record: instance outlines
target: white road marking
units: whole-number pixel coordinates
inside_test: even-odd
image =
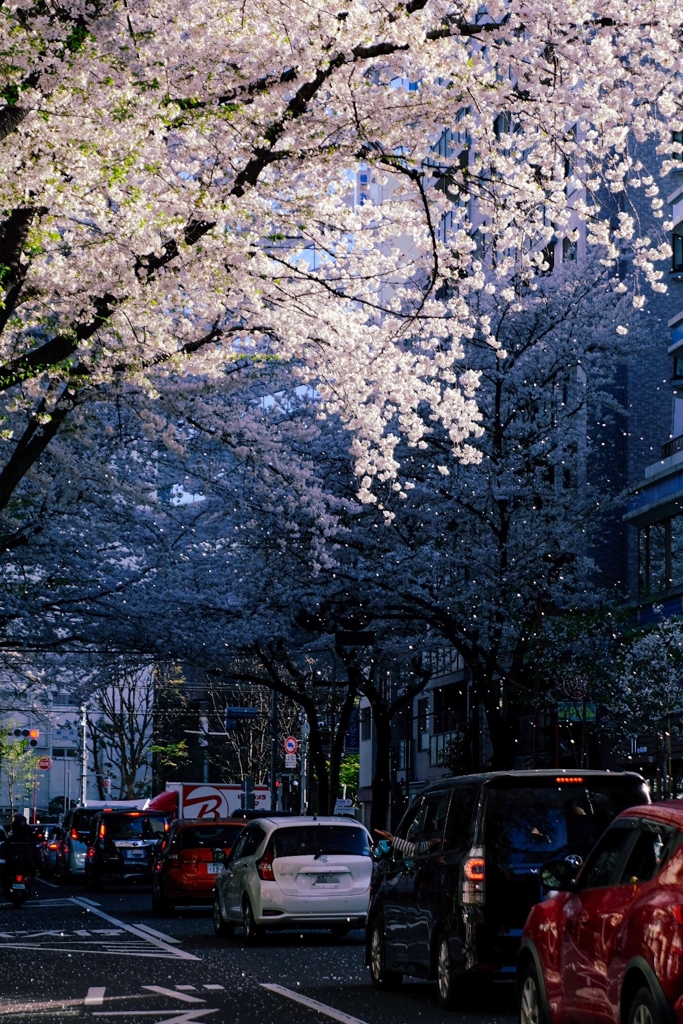
[[[175,985],[174,988],[179,991],[196,991],[196,986],[190,985]]]
[[[359,1019],[297,992],[286,988],[277,984],[267,983],[261,983],[261,987],[307,1007],[333,1019],[344,1024],[365,1024],[367,1023]]]
[[[86,904],[92,907],[99,907],[102,905],[97,902],[83,896],[77,897],[81,902]]]
[[[92,906],[86,907],[88,910],[111,924],[123,929],[133,935],[144,940],[176,958],[195,961],[199,961],[200,958],[179,948],[175,948],[171,945],[133,926],[127,924],[107,914],[98,908]],[[80,897],[72,897],[71,901],[74,905],[83,907],[83,902]]]
[[[191,1010],[182,1011],[176,1016],[166,1018],[157,1024],[195,1024],[198,1018],[207,1016],[214,1013],[219,1012],[218,1009],[189,1009]],[[132,1017],[157,1015],[167,1013],[174,1013],[177,1011],[171,1010],[146,1010],[138,1011],[124,1010],[122,1011],[95,1011],[92,1016],[97,1017],[126,1016]]]
[[[87,993],[83,1004],[87,1006],[94,1005],[101,1005],[103,1004],[106,987],[90,987]]]
[[[189,1003],[197,1003],[204,1004],[206,1000],[190,995],[182,991],[178,991],[175,989],[170,989],[156,985],[143,985],[142,989],[173,998]]]
[[[15,1003],[6,1002],[0,1003],[0,1015],[8,1015],[32,1013],[42,1013],[48,1010],[57,1010],[66,1011],[71,1015],[70,1007],[83,1007],[83,999],[65,999],[63,1000],[51,1000],[39,1002],[38,1001],[22,1003],[15,1002]]]
[[[219,991],[217,990],[224,991],[224,986],[217,984],[206,984],[202,987],[206,990],[213,991],[211,990]]]
[[[155,937],[172,944],[179,944],[181,941],[176,938],[160,932],[153,928],[152,928],[145,924],[138,922],[135,927]]]
[[[41,877],[38,881],[39,883],[56,889],[60,889],[60,886]]]

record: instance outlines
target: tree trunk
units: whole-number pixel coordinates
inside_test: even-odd
[[[371,829],[386,829],[391,791],[390,766],[391,744],[391,721],[388,708],[381,702],[371,702],[376,744],[375,770],[372,783]]]
[[[340,786],[339,781],[341,760],[343,755],[346,736],[348,729],[356,698],[355,689],[349,687],[341,709],[336,731],[331,744],[329,776],[329,794],[328,813],[333,814],[336,801],[340,794]]]

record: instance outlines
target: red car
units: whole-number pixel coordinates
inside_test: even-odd
[[[152,906],[154,911],[162,914],[170,912],[179,904],[191,905],[213,903],[213,891],[217,875],[223,867],[223,860],[244,828],[246,823],[240,820],[177,819],[173,822],[157,856],[152,873]]]
[[[669,801],[627,809],[614,820],[577,872],[576,858],[549,862],[540,871],[540,882],[545,891],[560,890],[532,908],[524,929],[517,971],[521,1024],[683,1024],[683,801]]]

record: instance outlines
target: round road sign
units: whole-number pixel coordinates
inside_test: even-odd
[[[284,741],[284,747],[285,753],[290,754],[296,754],[298,747],[298,743],[295,737],[289,735]]]
[[[43,770],[50,770],[53,764],[52,759],[48,756],[41,756],[38,760],[38,767]]]

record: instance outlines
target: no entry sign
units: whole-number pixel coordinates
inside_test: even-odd
[[[47,756],[41,756],[38,760],[38,767],[43,770],[51,770],[53,763],[51,757]]]
[[[284,741],[284,749],[286,754],[296,754],[298,747],[298,743],[295,737],[289,735]]]

